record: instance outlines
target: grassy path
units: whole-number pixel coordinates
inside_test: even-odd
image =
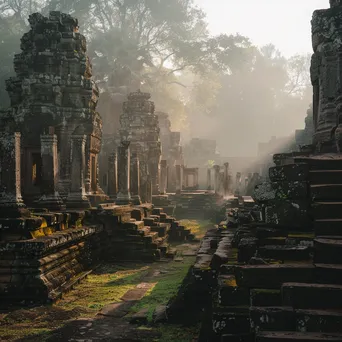
[[[68,293],[58,303],[27,309],[19,309],[0,315],[0,341],[58,341],[62,336],[54,338],[56,331],[63,331],[64,327],[72,326],[74,322],[81,322],[83,318],[86,323],[82,328],[93,331],[97,330],[92,327],[99,323],[98,330],[107,330],[102,326],[106,323],[98,319],[98,313],[109,305],[122,302],[122,298],[126,293],[135,289],[141,283],[149,283],[149,289],[141,299],[129,308],[129,316],[144,308],[148,311],[148,320],[152,321],[152,314],[156,307],[167,303],[177,292],[190,267],[195,263],[195,252],[199,245],[194,244],[183,244],[176,246],[178,252],[176,260],[166,262],[159,262],[152,264],[130,263],[107,264],[100,267],[72,291]],[[173,326],[143,327],[129,326],[136,331],[140,329],[141,333],[148,333],[149,329],[154,331],[153,341],[160,341],[191,342],[195,332],[193,328],[186,329],[182,327]],[[207,222],[188,221],[184,220],[183,224],[192,229],[200,239],[211,224]],[[118,332],[110,331],[105,334],[113,334]],[[63,340],[67,342],[66,336],[63,335]]]

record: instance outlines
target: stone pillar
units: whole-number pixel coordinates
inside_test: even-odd
[[[212,185],[211,174],[211,170],[209,167],[207,170],[207,190],[211,191],[212,189]]]
[[[146,184],[146,202],[148,203],[152,203],[152,190],[153,192],[152,185],[152,179],[150,175],[148,173]]]
[[[21,190],[21,149],[20,145],[21,135],[20,133],[15,133],[13,134],[4,134],[0,135],[0,217],[14,218],[30,214],[29,213],[22,199]]]
[[[225,163],[224,166],[224,196],[228,196],[229,192],[229,163]]]
[[[219,192],[220,178],[220,167],[219,165],[215,165],[214,168],[214,189],[215,193],[218,193]]]
[[[80,127],[71,137],[72,142],[71,143],[71,185],[70,192],[67,198],[66,204],[68,209],[90,208],[90,204],[89,200],[86,195],[85,186],[84,174],[85,166],[85,155],[86,135],[84,134],[84,130]]]
[[[127,205],[131,203],[130,184],[130,141],[122,141],[118,149],[118,192],[117,199],[115,203],[119,205]]]
[[[166,160],[162,160],[161,163],[160,180],[160,193],[162,194],[166,194],[167,184],[167,172],[168,174],[167,162]]]
[[[180,165],[176,165],[176,193],[179,194],[181,193],[182,189],[183,180],[182,173],[182,166]]]
[[[59,174],[58,173],[59,168],[58,167],[57,142],[57,137],[54,133],[53,129],[50,129],[50,134],[45,135],[41,135],[41,147],[42,169],[42,196],[37,203],[41,207],[54,211],[58,211],[65,210],[65,206],[57,190]]]
[[[62,125],[57,128],[58,132],[57,131],[59,144],[59,157],[61,162],[59,164],[59,169],[58,190],[60,195],[63,199],[67,198],[70,188],[71,180],[70,171],[71,162],[70,158],[71,156],[70,152],[71,148],[71,129],[67,125],[66,121],[63,121]]]
[[[140,167],[139,158],[137,153],[132,153],[132,157],[130,163],[130,185],[131,185],[130,189],[132,197],[132,203],[135,205],[139,205],[141,204],[140,191]]]
[[[114,200],[117,198],[118,188],[118,170],[117,155],[116,151],[109,156],[108,161],[108,194],[110,198],[110,200]]]

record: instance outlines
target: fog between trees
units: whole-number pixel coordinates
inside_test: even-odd
[[[255,156],[259,142],[267,141],[273,136],[290,136],[296,129],[304,127],[304,119],[311,100],[311,90],[309,74],[310,56],[297,55],[287,59],[272,45],[260,47],[252,45],[248,37],[233,35],[211,36],[208,31],[205,13],[190,0],[35,0],[0,0],[0,106],[5,109],[9,104],[4,81],[13,75],[13,56],[20,51],[20,37],[29,30],[27,20],[30,13],[39,11],[46,15],[50,10],[60,10],[71,14],[79,19],[80,31],[87,37],[89,53],[93,66],[94,77],[102,92],[98,109],[104,119],[104,134],[111,134],[116,130],[122,102],[129,91],[141,90],[151,92],[158,111],[170,113],[173,130],[182,130],[184,141],[196,137],[216,139],[221,154],[227,156]]]

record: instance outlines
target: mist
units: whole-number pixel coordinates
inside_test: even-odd
[[[255,10],[249,11],[247,21],[245,9],[229,1],[225,2],[223,8],[229,7],[229,18],[236,18],[230,21],[224,20],[221,1],[208,1],[162,0],[157,2],[140,0],[123,0],[116,2],[105,0],[96,1],[88,0],[17,2],[6,0],[0,3],[1,50],[0,55],[2,62],[0,69],[0,106],[4,108],[10,105],[5,87],[5,80],[13,75],[13,56],[20,51],[20,38],[28,29],[28,15],[39,10],[44,14],[51,10],[60,10],[71,14],[79,19],[80,32],[86,36],[88,43],[88,50],[93,66],[93,75],[101,91],[98,109],[103,119],[104,135],[112,136],[118,131],[122,104],[130,92],[139,89],[150,93],[158,111],[169,113],[173,131],[182,131],[182,141],[185,146],[194,138],[216,140],[216,153],[223,158],[242,158],[247,164],[258,156],[259,143],[267,142],[273,137],[288,139],[296,129],[304,128],[304,119],[312,98],[309,72],[310,60],[310,19],[312,11],[318,7],[328,7],[328,1],[303,0],[296,17],[292,20],[291,15],[297,11],[287,2],[281,2],[278,7],[272,1],[261,1],[257,6],[245,1],[246,6]],[[265,30],[267,9],[278,12],[268,22],[272,27]],[[296,30],[281,25],[284,20],[288,22],[296,19]],[[291,49],[292,37],[298,50]],[[300,39],[290,36],[297,30]],[[281,21],[277,24],[277,16],[282,12]]]

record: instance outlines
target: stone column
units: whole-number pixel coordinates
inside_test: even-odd
[[[58,133],[59,147],[59,156],[60,160],[59,165],[59,173],[58,188],[60,196],[64,199],[67,197],[70,189],[71,179],[70,175],[71,171],[70,168],[71,162],[70,158],[71,156],[70,152],[71,148],[71,127],[69,129],[65,120],[62,125],[57,128],[58,130],[57,135]]]
[[[110,198],[110,200],[115,200],[117,196],[118,190],[118,170],[117,155],[116,151],[109,156],[108,161],[108,194]]]
[[[54,133],[53,129],[51,129],[49,134],[45,135],[41,135],[41,147],[42,169],[42,196],[37,203],[41,207],[54,211],[58,211],[65,210],[65,206],[57,190],[59,174],[58,173],[58,166],[57,143],[57,137]]]
[[[219,165],[215,165],[214,168],[214,189],[215,193],[218,193],[219,192],[220,180],[220,167]]]
[[[176,193],[179,194],[181,193],[182,189],[183,182],[182,171],[182,165],[176,165]]]
[[[132,197],[132,203],[135,205],[140,205],[141,203],[140,190],[140,165],[139,158],[137,153],[132,153],[132,157],[130,163],[130,189]]]
[[[224,166],[224,196],[228,196],[229,188],[229,163],[225,163]]]
[[[152,185],[152,179],[150,175],[148,173],[146,184],[146,202],[148,203],[152,203],[152,190],[153,192]]]
[[[235,190],[236,194],[239,194],[240,196],[241,178],[241,173],[239,172],[237,172],[236,177],[236,183]]]
[[[118,149],[118,192],[117,199],[115,203],[119,205],[127,205],[131,203],[130,184],[130,141],[122,141]]]
[[[168,171],[167,166],[167,162],[166,160],[162,160],[161,163],[160,180],[160,193],[162,194],[166,194],[167,190],[167,175]]]
[[[207,170],[207,190],[210,190],[208,191],[212,190],[212,186],[211,175],[211,170],[209,167]]]
[[[13,134],[4,134],[0,135],[0,210],[0,217],[5,218],[13,218],[28,215],[29,213],[22,199],[21,190],[21,149],[20,145],[21,135],[20,133],[15,133]]]
[[[81,128],[72,135],[71,140],[71,185],[70,192],[67,198],[66,204],[68,209],[73,209],[90,208],[90,204],[89,200],[86,195],[85,186],[84,174],[85,166],[85,154],[86,136]]]

